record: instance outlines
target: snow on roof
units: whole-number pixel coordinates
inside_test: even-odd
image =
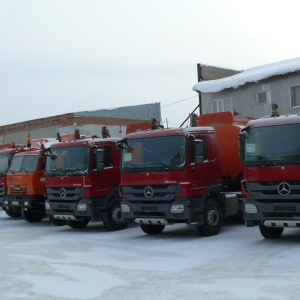
[[[247,69],[242,72],[235,75],[215,80],[204,81],[196,83],[193,87],[193,90],[198,92],[207,93],[219,92],[220,91],[229,88],[236,88],[249,82],[254,82],[271,77],[271,76],[280,75],[300,70],[300,57],[282,61],[265,65],[255,67]]]

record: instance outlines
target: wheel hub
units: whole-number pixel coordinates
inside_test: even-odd
[[[208,223],[212,226],[214,226],[218,225],[219,221],[219,216],[218,212],[214,209],[212,209],[208,212],[207,219]]]

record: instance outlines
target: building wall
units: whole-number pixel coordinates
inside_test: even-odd
[[[26,144],[27,138],[35,139],[40,138],[56,138],[58,131],[60,134],[69,133],[73,133],[75,129],[79,129],[81,134],[87,136],[96,135],[100,137],[102,136],[102,126],[106,126],[108,129],[112,137],[124,137],[129,129],[130,132],[148,129],[151,127],[150,122],[151,118],[156,118],[157,120],[161,120],[160,102],[140,105],[123,107],[108,110],[82,111],[84,112],[71,113],[17,123],[8,125],[0,126],[0,145],[10,143],[14,141],[18,144]]]
[[[71,113],[47,118],[38,119],[19,123],[2,126],[0,126],[0,144],[6,144],[14,141],[18,144],[25,144],[28,137],[32,139],[41,138],[57,138],[57,131],[61,134],[68,133],[73,133],[75,129],[79,129],[81,134],[88,136],[96,135],[100,137],[102,136],[102,126],[107,126],[112,137],[125,137],[127,128],[133,124],[137,124],[133,130],[142,130],[150,128],[150,121],[146,121],[125,119],[104,118],[98,117],[80,117]]]
[[[232,99],[232,113],[234,110],[238,112],[240,118],[250,117],[251,118],[258,118],[272,114],[271,103],[277,103],[279,107],[279,114],[289,114],[300,113],[300,107],[294,108],[291,107],[291,100],[290,87],[294,85],[300,85],[300,72],[296,72],[283,75],[274,76],[256,83],[248,83],[235,89],[231,88],[215,93],[202,93],[202,110],[204,114],[212,112],[212,101],[220,99],[228,98]],[[253,95],[258,92],[267,91],[267,89],[270,93],[270,97],[267,102],[262,104],[253,102]]]
[[[94,117],[117,118],[123,119],[142,120],[151,120],[151,118],[155,118],[160,121],[161,119],[161,114],[160,103],[150,103],[152,104],[134,105],[136,106],[118,107],[120,108],[105,110],[107,109],[101,109],[93,111],[88,111],[76,112],[75,115],[89,117]]]

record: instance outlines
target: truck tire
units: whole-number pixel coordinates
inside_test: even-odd
[[[26,221],[30,223],[35,223],[40,222],[47,216],[43,213],[39,212],[30,210],[31,209],[26,209],[28,210],[23,210],[22,213],[23,217]]]
[[[222,225],[223,219],[220,206],[218,202],[217,201],[212,199],[208,199],[205,205],[203,215],[204,213],[204,224],[196,226],[198,233],[202,235],[203,236],[211,236],[216,235],[220,232]]]
[[[56,226],[62,226],[66,225],[66,221],[65,220],[57,219],[56,219],[51,216],[47,216],[49,217],[49,221]]]
[[[107,225],[109,229],[113,231],[125,229],[127,225],[127,224],[123,218],[122,219],[121,210],[120,200],[116,198],[114,199],[108,203],[107,212],[107,217],[106,224],[103,225]]]
[[[20,218],[22,217],[22,213],[21,209],[8,209],[4,211],[6,212],[5,213],[9,216],[13,218]]]
[[[91,219],[82,219],[84,220],[75,221],[71,220],[65,221],[68,226],[74,229],[80,229],[85,228],[88,224],[90,220]]]
[[[165,225],[151,225],[141,224],[140,226],[143,232],[149,235],[153,235],[162,233],[165,227]]]
[[[278,227],[267,227],[262,224],[259,224],[259,227],[261,235],[266,239],[276,239],[280,238],[283,232],[284,228]]]

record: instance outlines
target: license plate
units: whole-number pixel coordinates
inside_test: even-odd
[[[292,206],[275,206],[274,208],[274,212],[296,212],[296,207]]]
[[[68,205],[64,205],[60,204],[56,207],[59,209],[68,209]]]
[[[12,201],[12,205],[19,205],[19,201]]]
[[[141,211],[148,212],[156,212],[157,211],[157,207],[141,207]]]

